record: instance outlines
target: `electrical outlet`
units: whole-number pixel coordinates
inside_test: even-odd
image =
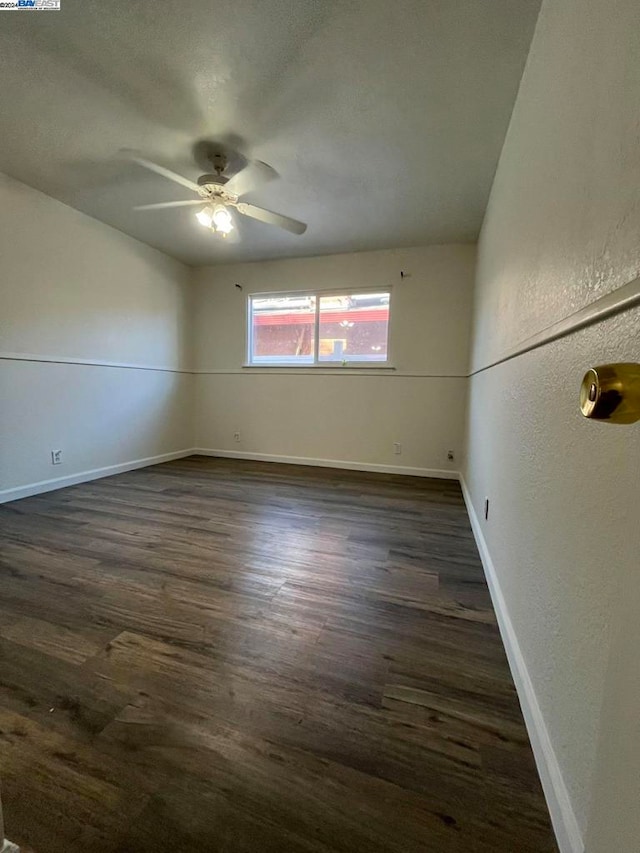
[[[487,497],[485,498],[484,507],[484,516],[485,520],[488,520],[489,514],[489,498]]]
[[[233,437],[235,442],[240,442],[241,440],[241,434],[239,431],[235,431]]]
[[[402,444],[399,442],[394,442],[393,445],[393,451],[395,455],[401,455],[402,451]]]
[[[447,454],[447,458],[449,461],[453,461],[455,457],[454,455],[454,451],[453,450],[449,450]]]
[[[62,450],[51,450],[51,465],[58,465],[62,463]]]

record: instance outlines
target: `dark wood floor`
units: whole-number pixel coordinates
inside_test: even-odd
[[[331,853],[545,853],[556,850],[528,741],[459,488],[452,482],[193,457],[5,505],[0,510],[0,765],[8,837],[44,853],[250,853]]]

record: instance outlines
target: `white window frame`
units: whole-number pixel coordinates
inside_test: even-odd
[[[247,295],[246,306],[246,362],[244,366],[248,368],[289,369],[319,369],[338,370],[347,368],[366,369],[391,369],[391,327],[393,311],[393,287],[390,285],[369,287],[279,291],[254,292]],[[387,358],[383,361],[360,361],[346,359],[342,361],[319,361],[320,297],[349,296],[361,294],[377,294],[389,294],[389,319],[387,325]],[[303,362],[262,362],[256,363],[252,361],[253,339],[252,298],[282,298],[284,297],[316,297],[313,361]]]

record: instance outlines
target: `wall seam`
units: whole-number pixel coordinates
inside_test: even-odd
[[[91,359],[84,359],[68,357],[63,357],[22,353],[0,352],[0,360],[11,361],[87,366],[119,369],[138,370],[182,374],[194,374],[193,370],[182,368],[146,365],[124,362],[115,362]]]
[[[590,303],[581,309],[554,323],[523,341],[508,353],[484,366],[470,372],[467,378],[471,378],[483,372],[555,341],[569,336],[614,316],[632,309],[640,304],[640,277],[636,277],[626,284]]]
[[[393,371],[362,370],[355,368],[334,369],[276,368],[192,369],[98,360],[24,353],[0,352],[0,360],[63,364],[199,375],[337,375],[416,378],[469,379],[485,371],[560,339],[568,336],[640,305],[640,276],[613,291],[603,296],[581,309],[549,326],[522,342],[508,353],[489,363],[466,374],[447,374]]]

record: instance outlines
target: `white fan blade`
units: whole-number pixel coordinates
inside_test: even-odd
[[[198,184],[160,165],[141,157],[136,151],[124,150],[121,153],[129,159],[143,167],[170,180],[196,192],[200,189]]]
[[[307,226],[306,224],[289,217],[264,209],[248,203],[238,202],[236,206],[239,212],[244,215],[258,220],[268,224],[276,225],[292,233],[299,235],[303,234],[306,230]]]
[[[205,199],[200,198],[196,200],[183,200],[134,206],[133,210],[155,210],[188,206],[199,205],[203,205],[207,203]]]
[[[269,165],[261,161],[250,161],[246,167],[236,174],[232,176],[225,185],[226,190],[237,196],[242,196],[254,189],[278,177],[278,173]]]

